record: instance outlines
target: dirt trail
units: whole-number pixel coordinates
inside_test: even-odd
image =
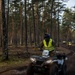
[[[75,52],[73,50],[73,52],[67,49],[60,47],[57,49],[61,51],[61,52],[65,52],[68,56],[69,54],[67,64],[68,71],[67,69],[67,75],[75,75]],[[26,73],[27,65],[26,67],[24,66],[20,67],[19,67],[12,70],[10,70],[0,74],[1,75],[26,75]]]
[[[75,75],[75,54],[74,54],[71,56],[70,57],[68,61],[68,70],[67,75]]]

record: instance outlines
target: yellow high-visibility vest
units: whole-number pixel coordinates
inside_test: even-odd
[[[46,50],[47,50],[51,51],[55,49],[53,45],[52,44],[52,39],[50,39],[48,45],[46,44],[46,40],[43,40],[44,48]]]
[[[71,41],[70,43],[69,41],[68,45],[72,45]]]

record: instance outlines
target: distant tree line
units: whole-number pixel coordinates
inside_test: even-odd
[[[68,8],[65,9],[62,20],[61,30],[61,34],[62,40],[64,40],[68,42],[68,41],[72,41],[70,42],[75,41],[75,8],[73,7],[72,9]]]

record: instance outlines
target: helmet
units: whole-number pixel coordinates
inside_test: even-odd
[[[44,38],[50,38],[50,34],[46,34],[45,33]]]

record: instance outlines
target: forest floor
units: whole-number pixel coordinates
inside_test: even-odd
[[[29,55],[27,55],[27,52],[25,55],[26,50],[25,52],[24,48],[20,48],[14,49],[16,48],[10,48],[10,52],[9,50],[10,54],[9,52],[10,60],[8,61],[4,61],[6,62],[0,61],[0,75],[26,75],[26,70],[29,63]],[[67,64],[68,66],[67,75],[75,75],[75,50],[74,52],[75,46],[73,46],[70,51],[70,49],[67,49],[63,47],[59,47],[56,49],[62,53],[66,53],[64,54],[68,55],[68,59]],[[39,51],[36,49],[37,50],[33,49],[32,51],[31,47],[28,51],[29,51],[30,55],[34,55],[33,54],[37,55],[41,54],[41,51]]]

